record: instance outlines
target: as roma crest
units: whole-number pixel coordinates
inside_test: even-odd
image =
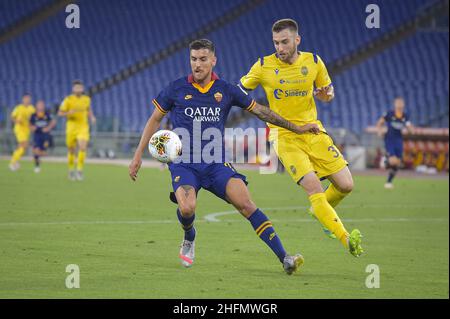
[[[214,96],[217,102],[221,102],[223,97],[223,95],[219,92],[218,92],[214,94]]]

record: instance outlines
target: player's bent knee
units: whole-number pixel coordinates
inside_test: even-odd
[[[321,183],[317,176],[313,173],[308,173],[310,174],[305,175],[299,182],[298,184],[303,187],[306,192],[309,196],[319,193],[323,193],[324,191]]]
[[[353,191],[354,185],[353,180],[349,179],[351,180],[347,180],[343,183],[342,183],[337,187],[340,192],[343,193],[349,193]]]
[[[247,200],[243,200],[242,202],[235,205],[239,212],[243,215],[248,218],[249,216],[255,212],[257,208],[255,204],[249,199],[245,199]]]
[[[195,202],[179,202],[179,209],[182,216],[183,214],[183,217],[188,217],[192,216],[195,212],[196,206]]]
[[[389,161],[390,166],[398,166],[400,164],[400,160],[396,157],[391,157],[390,156]]]

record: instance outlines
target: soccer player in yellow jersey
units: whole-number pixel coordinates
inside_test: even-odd
[[[314,97],[324,102],[330,102],[334,97],[334,90],[324,62],[316,54],[297,51],[301,38],[298,33],[298,24],[292,19],[283,19],[276,22],[272,28],[273,42],[277,53],[259,59],[252,67],[248,74],[242,77],[239,85],[244,89],[251,90],[261,85],[265,92],[271,109],[289,121],[298,125],[304,125],[308,123],[316,123],[322,129],[319,134],[308,133],[301,135],[295,135],[282,128],[269,124],[271,132],[269,137],[280,160],[295,182],[305,190],[312,205],[310,210],[321,223],[326,231],[330,232],[355,256],[359,256],[363,251],[361,245],[361,233],[356,229],[349,234],[334,209],[353,189],[353,180],[346,161],[318,119]],[[328,179],[332,184],[324,191],[320,179]]]
[[[83,180],[83,170],[87,147],[90,138],[89,125],[89,118],[92,124],[95,124],[96,119],[91,108],[91,101],[90,97],[84,94],[84,86],[82,82],[78,80],[73,81],[72,95],[67,96],[62,103],[59,109],[58,115],[61,116],[66,117],[66,143],[68,151],[69,180]],[[78,145],[77,167],[75,171],[75,153]]]
[[[27,93],[23,96],[22,100],[22,104],[17,105],[13,110],[11,114],[11,117],[14,123],[14,132],[18,145],[16,149],[13,153],[9,164],[9,168],[13,171],[19,170],[19,159],[23,156],[27,149],[29,144],[30,132],[30,123],[29,125],[30,117],[35,113],[35,109],[32,104],[31,95]]]

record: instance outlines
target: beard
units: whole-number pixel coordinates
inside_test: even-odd
[[[294,47],[288,52],[284,54],[286,55],[282,56],[279,54],[280,59],[284,62],[289,61],[293,56],[296,52],[296,47]]]

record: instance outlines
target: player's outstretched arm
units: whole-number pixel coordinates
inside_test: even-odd
[[[378,121],[376,125],[377,131],[378,136],[381,137],[383,136],[383,127],[385,123],[385,119],[383,115]]]
[[[137,174],[139,170],[142,163],[142,156],[144,152],[147,147],[151,137],[157,131],[164,116],[161,112],[155,109],[151,116],[148,120],[144,129],[138,146],[136,150],[132,161],[129,166],[129,173],[130,177],[134,182],[137,178]]]
[[[414,125],[409,121],[407,121],[405,125],[406,129],[409,134],[413,134],[414,132]]]
[[[250,112],[256,115],[261,120],[269,123],[289,130],[298,134],[302,134],[308,132],[314,133],[316,134],[320,132],[320,127],[316,124],[312,123],[301,126],[299,126],[287,120],[271,110],[270,108],[257,103]]]

